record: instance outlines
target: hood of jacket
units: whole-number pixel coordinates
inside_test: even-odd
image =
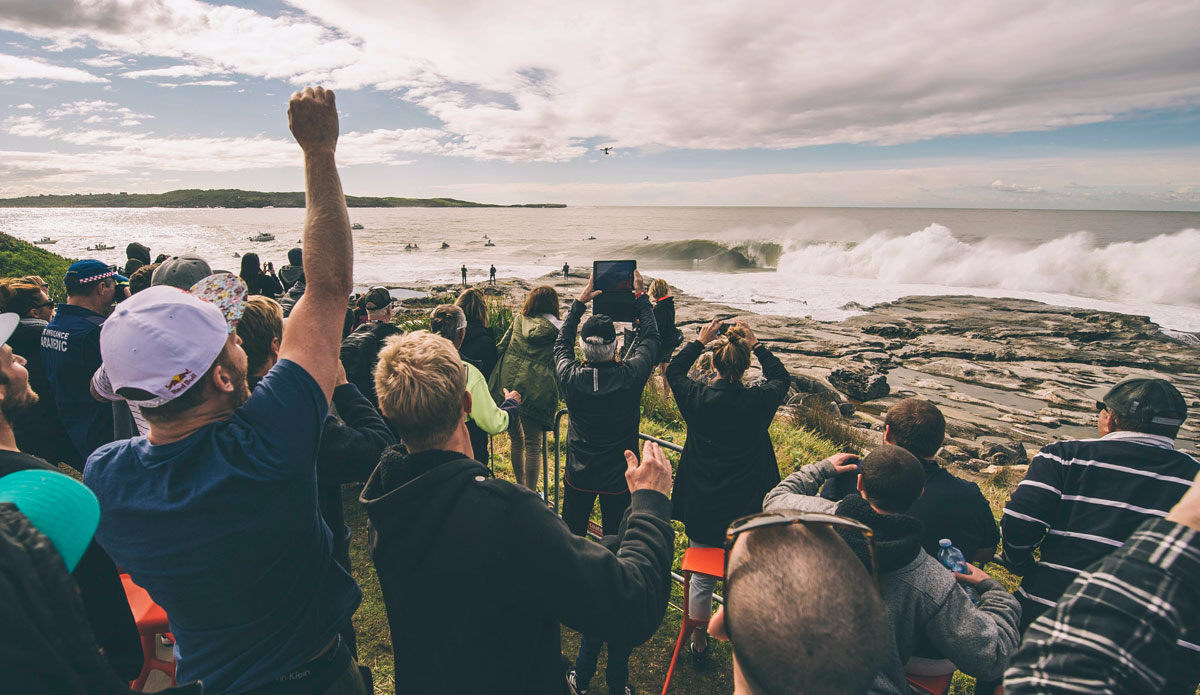
[[[126,255],[127,259],[136,259],[141,261],[145,265],[150,265],[151,261],[150,248],[138,242],[130,242],[126,248]]]
[[[373,529],[378,534],[387,538],[389,544],[397,544],[401,555],[419,564],[439,538],[439,531],[455,508],[454,502],[463,492],[464,488],[490,476],[488,469],[482,464],[456,452],[433,450],[407,454],[402,447],[394,446],[384,451],[379,464],[371,475],[359,499],[364,504]]]
[[[875,558],[880,575],[906,567],[922,550],[921,542],[924,532],[924,525],[919,519],[903,514],[881,514],[873,509],[865,499],[857,494],[847,495],[837,506],[835,513],[864,523],[874,531]],[[865,538],[860,533],[839,530],[839,534],[869,569],[869,554]]]
[[[515,329],[526,344],[533,345],[543,345],[552,344],[558,336],[559,330],[548,320],[540,316],[532,317],[522,315],[517,319],[518,323]]]

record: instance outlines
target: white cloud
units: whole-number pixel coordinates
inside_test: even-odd
[[[1194,60],[1194,27],[1200,25],[1200,3],[1160,0],[1121,6],[1017,0],[966,3],[938,0],[898,4],[863,0],[829,3],[764,0],[752,8],[725,0],[695,0],[655,3],[621,0],[584,5],[548,0],[436,4],[415,0],[290,0],[309,14],[268,17],[247,9],[185,0],[24,3],[0,20],[0,27],[51,40],[85,37],[104,50],[124,55],[169,57],[186,61],[178,70],[216,70],[301,83],[320,81],[337,87],[397,90],[441,120],[446,131],[458,136],[457,153],[485,159],[559,161],[586,156],[590,137],[625,148],[782,149],[834,143],[898,143],[948,136],[1051,129],[1123,118],[1137,111],[1200,104],[1200,62]]]
[[[37,59],[0,54],[0,81],[11,80],[45,80],[90,83],[99,83],[108,82],[105,78],[97,76],[80,69],[56,65]]]
[[[33,109],[34,107],[32,104],[28,103],[21,103],[23,104],[16,105],[15,108],[20,109]]]
[[[1027,186],[1010,183],[1006,183],[999,179],[997,179],[989,185],[993,190],[1011,193],[1030,194],[1041,194],[1046,192],[1044,188],[1040,186]]]
[[[95,57],[81,59],[79,62],[92,67],[101,68],[113,68],[123,66],[123,61],[120,57],[106,54],[102,54]]]
[[[86,124],[97,124],[109,122],[120,122],[124,125],[138,125],[142,119],[154,119],[152,114],[137,113],[130,109],[113,102],[102,100],[78,100],[73,102],[65,103],[56,108],[48,110],[45,114],[50,118],[56,120],[75,117],[83,117],[82,122]]]
[[[4,131],[11,135],[22,137],[49,137],[59,133],[58,129],[49,126],[40,119],[34,116],[21,116],[9,118],[4,121]]]
[[[121,73],[121,77],[133,79],[145,78],[201,77],[221,71],[201,67],[197,65],[183,64],[162,68],[139,70]]]
[[[239,83],[233,80],[202,80],[200,81],[195,81],[179,83],[172,83],[156,82],[155,84],[161,87],[170,88],[176,88],[182,86],[233,86]]]

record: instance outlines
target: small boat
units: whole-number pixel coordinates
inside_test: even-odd
[[[352,230],[358,230],[365,229],[363,225],[359,223],[354,223],[350,226]]]
[[[489,239],[486,244],[483,245],[486,247],[493,247],[497,245],[494,242]]]
[[[248,237],[249,241],[254,242],[261,242],[274,241],[275,237],[272,233],[263,232],[254,236]]]
[[[55,244],[57,241],[47,236],[43,236],[43,237],[31,243],[39,245],[44,245]]]
[[[442,250],[449,249],[450,245],[446,242],[442,242],[441,247]]]
[[[587,237],[587,240],[596,240],[596,237],[594,236],[591,236]]]
[[[101,242],[89,247],[85,250],[92,251],[102,251],[111,250],[116,247]]]

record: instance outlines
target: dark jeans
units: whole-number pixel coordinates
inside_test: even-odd
[[[369,670],[360,667],[340,637],[338,643],[327,653],[278,678],[269,684],[253,691],[253,695],[370,695],[373,689]]]
[[[628,662],[632,650],[632,646],[608,643],[608,657],[605,673],[608,691],[612,695],[622,694],[628,678]],[[578,656],[575,662],[576,682],[580,688],[588,688],[591,680],[595,673],[600,652],[604,642],[597,638],[583,635]]]
[[[631,501],[631,493],[627,490],[621,493],[611,494],[581,491],[564,484],[564,492],[562,518],[573,534],[580,536],[586,536],[588,524],[596,499],[599,497],[602,522],[603,535],[613,535],[617,533],[623,516]]]

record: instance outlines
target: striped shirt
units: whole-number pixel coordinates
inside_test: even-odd
[[[1012,494],[1001,519],[1005,558],[1015,566],[1026,570],[1017,595],[1022,605],[1024,626],[1030,624],[1038,615],[1055,606],[1060,596],[1080,573],[1121,546],[1144,520],[1164,517],[1190,486],[1200,468],[1196,459],[1174,449],[1173,441],[1167,437],[1131,432],[1114,432],[1102,438],[1057,442],[1044,447],[1032,460],[1027,475]],[[1034,551],[1040,547],[1040,560],[1034,560]]]
[[[1066,695],[1070,694],[1139,695],[1194,695],[1200,676],[1200,614],[1200,532],[1160,519],[1146,521],[1121,549],[1076,578],[1053,611],[1042,616],[1028,629],[1025,639],[1005,675],[1005,695]]]

